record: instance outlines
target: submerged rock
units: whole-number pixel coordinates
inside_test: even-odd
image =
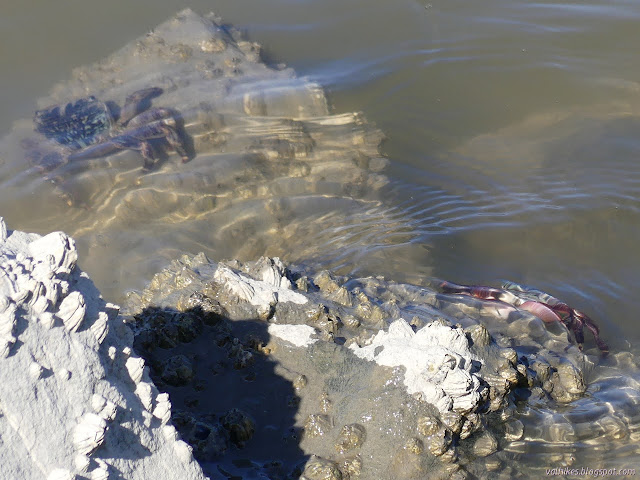
[[[12,131],[0,141],[0,209],[5,205],[8,221],[24,228],[63,230],[74,237],[85,256],[85,267],[110,298],[121,299],[125,290],[140,287],[179,251],[196,252],[204,248],[214,258],[255,258],[267,254],[309,259],[327,254],[323,244],[332,244],[331,251],[362,248],[357,232],[405,227],[399,220],[387,219],[380,205],[381,192],[390,182],[382,173],[387,162],[377,150],[383,134],[358,113],[330,114],[325,93],[318,84],[296,76],[292,69],[268,65],[261,60],[259,44],[244,40],[238,31],[213,15],[203,17],[187,9],[98,63],[75,69],[70,80],[55,86],[49,96],[38,101],[39,109],[62,105],[56,112],[72,110],[78,99],[94,96],[104,109],[113,110],[113,127],[96,138],[112,137],[97,145],[133,144],[122,139],[130,128],[117,123],[126,113],[127,97],[140,90],[151,92],[140,108],[160,108],[170,113],[188,156],[185,164],[163,138],[152,138],[150,145],[158,160],[144,172],[141,151],[116,148],[94,158],[76,158],[47,172],[45,159],[60,153],[61,145],[35,131],[33,119],[16,122]],[[276,287],[278,265],[263,265],[261,279]],[[80,136],[95,125],[82,124],[68,135]],[[347,236],[337,228],[350,224],[353,234]],[[117,269],[110,263],[116,255],[120,259]],[[41,160],[30,166],[34,156]]]

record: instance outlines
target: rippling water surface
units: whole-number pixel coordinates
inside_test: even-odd
[[[637,294],[640,289],[640,204],[637,193],[640,186],[640,63],[638,59],[640,3],[628,0],[570,2],[489,0],[481,2],[453,0],[419,1],[253,0],[100,2],[95,0],[27,3],[16,0],[4,0],[0,26],[0,131],[9,131],[13,120],[32,117],[36,98],[46,95],[53,84],[67,79],[73,67],[100,60],[186,6],[201,12],[213,10],[263,45],[269,61],[284,62],[327,89],[333,113],[361,111],[385,133],[384,153],[390,158],[391,193],[379,207],[380,222],[389,226],[378,238],[368,238],[364,225],[332,225],[334,240],[305,239],[329,250],[324,263],[348,274],[380,273],[401,281],[419,281],[423,276],[444,278],[461,283],[497,284],[502,278],[537,286],[584,310],[602,326],[603,336],[613,349],[627,349],[640,339],[636,313]],[[347,243],[364,242],[368,247],[332,258],[331,242],[342,235]],[[11,205],[0,206],[12,229],[32,225],[22,214],[12,219]],[[114,289],[108,273],[88,271],[103,280],[103,287]],[[131,279],[127,288],[139,288],[148,278]],[[43,233],[57,227],[39,221],[37,228]]]

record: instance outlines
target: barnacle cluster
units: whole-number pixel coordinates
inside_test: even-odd
[[[526,452],[529,444],[525,430],[533,428],[527,417],[520,417],[515,407],[531,404],[540,417],[551,415],[557,403],[583,399],[596,357],[582,354],[562,331],[525,328],[536,320],[529,312],[514,310],[502,318],[479,300],[439,293],[435,288],[395,283],[378,277],[356,279],[286,265],[278,258],[262,258],[255,262],[211,262],[203,254],[183,257],[157,275],[145,291],[131,296],[126,309],[137,338],[149,338],[150,331],[164,336],[168,326],[157,324],[157,315],[171,319],[171,331],[190,324],[195,311],[214,310],[216,320],[207,326],[201,316],[197,335],[170,348],[164,340],[140,353],[152,363],[152,374],[173,398],[181,398],[181,418],[191,418],[183,436],[204,454],[213,451],[195,440],[194,425],[209,414],[207,426],[219,448],[215,449],[215,462],[242,476],[242,469],[233,470],[233,458],[256,458],[254,468],[272,468],[257,460],[267,444],[277,443],[286,449],[277,459],[288,474],[298,473],[304,478],[412,478],[423,474],[459,478],[498,470],[516,475],[508,466],[518,451]],[[254,434],[241,444],[230,445],[222,419],[232,404],[250,418]],[[196,373],[188,384],[168,385],[162,380],[163,362],[177,354],[188,356]],[[549,445],[576,434],[569,420],[556,413],[556,427],[544,421],[540,435]],[[581,426],[583,438],[600,436],[602,430]],[[212,393],[222,385],[228,386],[224,402]],[[301,452],[286,445],[298,447],[310,459],[300,465]],[[628,398],[640,398],[637,390],[627,389]],[[253,360],[238,364],[238,356]],[[525,326],[515,334],[513,324]],[[282,414],[274,424],[274,411]]]

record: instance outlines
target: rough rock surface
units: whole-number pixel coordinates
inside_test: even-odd
[[[205,479],[198,464],[193,459],[190,446],[178,439],[175,429],[171,424],[166,400],[151,383],[143,360],[132,351],[133,337],[130,330],[117,315],[119,307],[105,302],[87,275],[76,266],[77,254],[74,240],[58,231],[43,236],[8,230],[0,217],[0,478],[30,480],[127,478]]]
[[[379,278],[353,279],[289,268],[277,259],[213,264],[203,255],[184,257],[157,275],[142,294],[131,294],[124,315],[117,316],[118,307],[105,303],[88,277],[75,266],[77,255],[73,239],[58,231],[43,237],[11,231],[0,220],[0,340],[0,461],[2,478],[40,479],[177,478],[285,478],[326,479],[447,478],[484,477],[498,471],[503,478],[526,478],[543,473],[540,464],[570,466],[589,461],[593,468],[632,467],[637,454],[637,423],[640,394],[637,356],[617,351],[597,365],[598,355],[582,355],[563,332],[543,328],[529,312],[496,310],[496,305],[467,297],[441,294],[428,286],[398,284]]]
[[[608,442],[594,466],[629,466],[627,453],[611,463],[616,452],[635,451],[633,429],[640,399],[636,356],[626,352],[613,354],[610,359],[601,359],[594,347],[588,356],[576,349],[561,326],[546,325],[528,312],[467,297],[438,293],[436,280],[421,286],[400,284],[377,277],[354,279],[287,267],[277,259],[263,258],[256,262],[210,263],[204,255],[182,258],[156,276],[144,293],[130,295],[127,311],[136,332],[136,348],[147,361],[160,389],[168,392],[181,417],[179,429],[208,474],[216,479],[216,469],[248,479],[252,472],[270,472],[271,478],[389,478],[463,478],[469,475],[483,477],[497,471],[507,478],[527,478],[543,473],[540,461],[569,465],[595,458],[587,446],[594,442]],[[177,355],[189,358],[190,381],[178,384],[163,376],[166,362]],[[234,442],[223,420],[233,408],[239,410],[242,443]],[[197,424],[206,424],[206,440],[198,439]],[[618,392],[617,401],[605,390],[610,382]],[[249,465],[239,468],[238,460],[251,458]],[[611,410],[602,408],[602,402],[609,402]],[[584,444],[566,444],[571,438]],[[221,387],[228,395],[215,395]]]

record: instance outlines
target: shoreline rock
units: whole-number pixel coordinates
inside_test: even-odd
[[[150,477],[200,480],[205,478],[199,466],[192,458],[190,447],[178,439],[167,417],[155,418],[153,407],[162,410],[162,397],[150,381],[143,360],[133,353],[133,334],[118,316],[118,307],[105,301],[87,275],[76,266],[77,254],[74,240],[60,231],[43,236],[8,230],[0,218],[0,322],[0,335],[3,348],[0,362],[0,477],[10,479],[105,479],[110,478],[145,479]]]
[[[6,478],[134,479],[150,477],[191,479],[262,476],[277,479],[463,478],[495,472],[525,478],[538,472],[539,465],[521,464],[519,473],[508,466],[541,442],[559,452],[556,461],[570,465],[587,455],[577,446],[562,454],[569,442],[607,441],[607,452],[626,451],[633,446],[634,409],[640,398],[637,357],[628,352],[615,353],[596,366],[597,356],[583,355],[557,332],[527,327],[534,317],[527,312],[493,312],[494,307],[476,299],[439,294],[428,287],[399,284],[376,277],[352,279],[285,266],[279,259],[263,258],[255,262],[212,263],[203,255],[185,256],[157,275],[145,291],[130,296],[124,312],[104,301],[88,276],[77,267],[74,240],[60,232],[41,236],[8,230],[0,220],[4,240],[0,245],[0,337],[5,345],[0,365],[0,458]],[[593,461],[606,467],[612,460],[605,452]],[[613,411],[597,407],[608,401]],[[629,466],[622,455],[616,465]]]

